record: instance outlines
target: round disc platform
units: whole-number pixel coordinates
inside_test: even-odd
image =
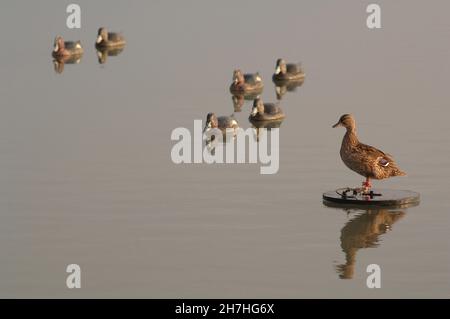
[[[371,195],[354,194],[352,190],[346,188],[342,188],[334,191],[330,191],[323,194],[323,200],[334,204],[343,205],[373,206],[384,207],[390,207],[413,206],[418,204],[420,200],[420,194],[416,192],[405,190],[375,189],[371,189]]]

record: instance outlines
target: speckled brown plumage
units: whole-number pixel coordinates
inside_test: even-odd
[[[365,187],[370,188],[370,179],[383,179],[395,176],[401,176],[406,175],[397,165],[391,155],[385,153],[371,146],[359,142],[356,133],[356,126],[355,121],[352,115],[346,114],[345,113],[333,127],[341,126],[345,127],[347,131],[343,139],[340,151],[340,155],[345,165],[352,170],[365,177],[366,177]]]

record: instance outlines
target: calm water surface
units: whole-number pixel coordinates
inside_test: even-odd
[[[0,85],[0,297],[314,297],[338,298],[355,297],[450,297],[450,202],[449,198],[450,118],[448,75],[450,71],[450,4],[445,1],[379,1],[382,8],[382,30],[370,31],[365,26],[367,1],[315,1],[291,2],[229,1],[219,4],[206,1],[182,2],[150,1],[78,1],[82,8],[82,30],[70,30],[65,27],[66,3],[51,1],[12,1],[0,3],[0,33],[2,39]],[[307,76],[304,84],[294,92],[285,93],[281,102],[287,117],[280,129],[280,171],[274,175],[259,175],[260,165],[240,164],[218,165],[174,165],[171,160],[171,131],[177,127],[193,128],[194,119],[204,119],[208,111],[221,115],[233,114],[233,103],[228,90],[234,67],[249,72],[259,71],[266,83],[262,98],[269,103],[277,100],[271,78],[277,57],[302,62]],[[355,114],[361,140],[393,154],[408,176],[380,182],[374,186],[420,191],[422,200],[419,207],[393,210],[348,210],[324,206],[321,193],[339,187],[360,185],[362,178],[345,167],[338,156],[343,130],[330,128],[344,112]],[[79,64],[65,65],[62,74],[55,73],[50,51],[56,34],[84,43],[85,53]],[[123,52],[100,65],[93,45],[99,25],[123,32],[129,42]],[[67,264],[78,263],[82,269],[82,290],[68,290],[65,285]],[[382,289],[366,288],[366,267],[373,262],[382,268]],[[235,116],[243,128],[249,127],[250,101]]]

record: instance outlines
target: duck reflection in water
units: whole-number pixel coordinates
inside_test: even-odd
[[[258,98],[259,98],[259,93],[250,93],[246,94],[232,94],[233,110],[233,112],[238,113],[236,112],[241,112],[243,107],[245,103],[245,101],[253,101]]]
[[[54,71],[59,74],[63,73],[65,64],[79,64],[81,61],[82,54],[78,56],[58,57],[53,60]]]
[[[97,49],[97,53],[98,63],[100,64],[104,64],[107,62],[107,58],[110,56],[118,56],[124,49],[124,47],[116,48],[112,48],[98,47]]]
[[[280,81],[274,82],[275,84],[275,91],[277,99],[277,100],[281,100],[286,93],[289,92],[296,92],[297,88],[301,86],[304,82],[304,78],[300,80],[294,81]]]
[[[260,139],[261,132],[267,131],[268,132],[275,128],[280,128],[282,123],[284,119],[269,121],[254,121],[250,119],[249,120],[249,121],[254,129],[256,130],[256,136],[258,143]]]
[[[245,100],[244,95],[232,95],[233,108],[233,112],[241,112],[243,107],[245,103]]]
[[[342,228],[340,237],[341,247],[345,255],[346,260],[345,264],[336,265],[336,270],[341,279],[349,279],[353,278],[356,261],[356,255],[359,249],[368,248],[373,248],[378,246],[380,242],[380,236],[384,234],[388,231],[392,230],[392,225],[402,218],[406,212],[399,210],[377,209],[365,209],[362,213],[358,213]],[[355,213],[355,209],[343,209],[349,214]]]

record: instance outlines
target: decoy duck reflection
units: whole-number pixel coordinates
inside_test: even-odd
[[[402,176],[407,174],[401,170],[394,161],[391,155],[385,153],[371,146],[359,142],[356,132],[356,124],[352,115],[348,114],[343,114],[333,128],[341,126],[346,128],[346,132],[343,138],[340,151],[340,155],[342,160],[347,167],[366,178],[365,183],[363,181],[364,193],[367,193],[371,187],[370,179],[383,179],[396,176]]]
[[[123,47],[113,48],[103,48],[97,47],[97,55],[99,64],[105,64],[109,56],[118,56],[124,49]]]
[[[250,119],[249,118],[250,124],[251,122],[253,128],[256,130],[256,135],[258,143],[259,142],[261,134],[261,132],[264,132],[264,130],[271,131],[271,129],[275,129],[280,128],[281,125],[283,121],[283,119],[278,120],[266,121],[254,121]]]
[[[81,59],[81,55],[73,55],[75,56],[61,57],[56,58],[53,60],[54,70],[55,72],[59,74],[63,73],[65,64],[76,64],[80,63]]]
[[[303,84],[303,80],[300,80],[296,81],[284,81],[276,82],[275,87],[275,91],[277,98],[277,100],[281,100],[284,95],[288,92],[295,92],[297,88]]]
[[[241,112],[242,108],[243,107],[245,102],[245,98],[244,95],[232,95],[233,108],[234,112]]]

